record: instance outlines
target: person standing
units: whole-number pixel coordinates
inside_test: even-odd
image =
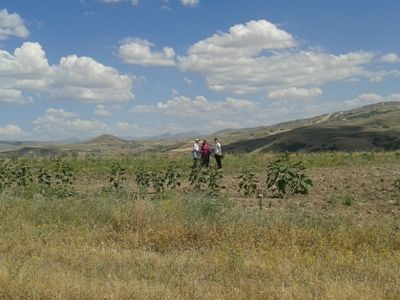
[[[211,152],[209,144],[208,144],[207,140],[204,140],[202,146],[201,146],[202,164],[206,166],[207,167],[209,167],[209,160]]]
[[[221,169],[222,167],[222,163],[221,161],[223,156],[222,155],[222,149],[221,145],[216,137],[214,140],[215,145],[214,146],[214,156],[217,163],[218,169]]]
[[[196,139],[193,145],[192,151],[192,155],[193,159],[195,162],[199,161],[200,157],[200,152],[199,139]]]

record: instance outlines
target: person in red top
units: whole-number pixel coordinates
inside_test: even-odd
[[[208,145],[207,140],[204,140],[201,147],[202,165],[206,165],[204,166],[209,167],[209,163],[211,152],[211,150],[209,144]]]

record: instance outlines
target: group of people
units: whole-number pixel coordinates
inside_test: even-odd
[[[192,149],[193,159],[195,161],[200,161],[203,166],[209,167],[210,161],[210,157],[213,153],[213,155],[216,161],[219,170],[220,169],[222,168],[222,159],[223,157],[222,152],[222,148],[217,138],[215,138],[214,141],[214,146],[212,149],[210,146],[207,141],[208,140],[203,140],[203,142],[201,146],[199,144],[199,139],[196,139],[193,145],[193,151]]]

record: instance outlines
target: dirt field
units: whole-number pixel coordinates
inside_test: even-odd
[[[400,165],[396,164],[384,164],[377,166],[350,166],[330,168],[316,168],[306,172],[313,179],[313,187],[309,194],[305,195],[297,195],[291,196],[286,199],[273,198],[271,192],[264,190],[262,200],[262,207],[265,209],[294,209],[321,210],[322,213],[335,213],[336,209],[344,210],[357,215],[367,215],[383,213],[394,214],[400,216],[400,200],[398,197],[398,190],[395,186],[395,182],[400,178]],[[238,197],[237,188],[237,178],[233,177],[226,177],[226,181],[227,190],[229,197],[239,204],[245,206],[259,206],[259,199]],[[265,182],[265,176],[260,175],[259,183]]]

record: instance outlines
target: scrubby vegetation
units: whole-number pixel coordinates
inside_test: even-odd
[[[51,159],[4,159],[0,161],[1,192],[0,209],[0,299],[292,299],[322,298],[333,299],[398,299],[400,295],[400,215],[399,197],[400,156],[395,153],[337,154],[296,155],[285,158],[265,154],[253,155],[226,155],[223,171],[212,168],[191,167],[191,159],[158,155],[138,157],[102,158],[98,157]],[[313,181],[314,185],[309,194],[286,192],[284,198],[277,198],[267,185],[267,167],[277,165],[279,159]],[[256,202],[257,190],[262,190],[263,210]]]

